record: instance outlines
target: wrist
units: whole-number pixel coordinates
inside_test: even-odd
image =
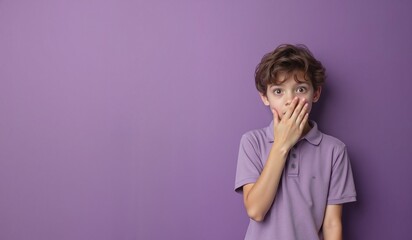
[[[272,146],[272,149],[271,150],[276,152],[278,154],[283,157],[287,156],[288,152],[289,154],[290,148],[291,147],[287,147],[286,145],[277,144],[276,141],[275,141]]]

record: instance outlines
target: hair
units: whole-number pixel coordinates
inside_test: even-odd
[[[301,44],[295,45],[287,44],[283,44],[278,46],[275,50],[264,55],[261,61],[257,66],[255,72],[255,82],[257,90],[263,95],[266,96],[268,86],[272,84],[278,84],[284,81],[277,78],[280,73],[285,73],[290,74],[296,71],[303,71],[305,80],[311,82],[314,89],[315,90],[323,85],[326,77],[325,74],[325,69],[320,61],[316,60],[313,55],[305,45]],[[294,79],[299,82],[295,74]]]

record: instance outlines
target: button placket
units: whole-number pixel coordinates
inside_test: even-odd
[[[299,173],[299,157],[297,152],[296,149],[292,149],[290,155],[289,154],[288,169],[288,175],[291,176],[297,176]]]

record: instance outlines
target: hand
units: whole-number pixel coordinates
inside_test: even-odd
[[[275,142],[278,146],[285,147],[288,151],[294,146],[301,136],[304,129],[307,123],[309,114],[307,110],[308,109],[308,105],[304,99],[299,100],[296,96],[292,101],[288,109],[280,120],[279,115],[276,110],[272,109],[274,120],[274,130]]]

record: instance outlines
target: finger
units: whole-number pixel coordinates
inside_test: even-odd
[[[308,105],[309,104],[305,103],[302,108],[299,114],[296,119],[296,122],[299,126],[304,117],[307,112]]]
[[[283,117],[286,117],[288,119],[291,117],[297,104],[299,100],[297,97],[295,97],[290,104],[290,105],[288,109],[284,115]]]
[[[309,113],[305,113],[305,114],[299,126],[299,128],[303,131],[306,124],[308,120]]]
[[[304,106],[305,106],[306,102],[306,100],[304,99],[299,99],[299,102],[295,108],[291,117],[291,119],[296,120],[297,120],[298,117],[302,111]]]

